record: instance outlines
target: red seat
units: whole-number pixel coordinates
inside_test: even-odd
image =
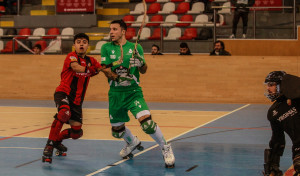
[[[145,0],[146,3],[150,3],[157,2],[157,0]]]
[[[183,2],[185,0],[171,0],[171,2]]]
[[[130,23],[135,21],[135,20],[134,16],[130,15],[127,15],[123,17],[123,21],[125,22],[127,26],[131,26],[132,23]]]
[[[37,45],[35,44],[40,44],[41,46],[41,50],[43,51],[47,46],[47,42],[43,40],[40,40],[36,42],[33,46]]]
[[[131,40],[135,35],[136,37],[136,33],[135,28],[127,28],[126,35],[125,34],[126,40]]]
[[[183,14],[187,13],[188,10],[189,12],[190,8],[190,4],[187,2],[182,2],[178,5],[177,9],[172,13],[177,14]]]
[[[152,18],[150,20],[150,22],[163,22],[163,16],[161,15],[156,15],[152,16]],[[159,23],[149,23],[145,26],[158,26],[161,24]]]
[[[0,13],[5,13],[6,11],[5,6],[0,6]]]
[[[151,4],[150,5],[148,11],[147,9],[147,14],[154,14],[159,13],[157,12],[161,10],[161,8],[160,3],[153,3]]]
[[[151,36],[147,39],[152,40],[160,40],[161,38],[161,28],[155,28],[153,33],[152,36]],[[166,30],[167,29],[163,28],[163,35],[165,38],[166,34]]]
[[[178,39],[180,40],[191,40],[197,37],[197,29],[195,28],[188,28],[186,29],[185,30],[183,36]]]
[[[24,28],[20,30],[18,34],[19,35],[21,35],[15,38],[17,39],[27,39],[29,35],[30,37],[31,33],[31,30],[28,28]]]
[[[7,42],[3,50],[1,50],[1,53],[12,53],[13,51],[13,41],[11,40]],[[14,41],[14,50],[16,51],[18,49],[18,45],[16,41]]]
[[[50,28],[47,32],[47,34],[45,35],[60,35],[59,29],[57,28]],[[44,36],[43,39],[55,39],[57,36]]]
[[[180,22],[193,22],[193,16],[191,15],[184,15],[180,18]],[[177,27],[190,26],[190,23],[177,23],[176,25]]]

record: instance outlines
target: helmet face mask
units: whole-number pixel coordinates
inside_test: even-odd
[[[284,75],[286,75],[286,72],[282,71],[272,71],[274,72],[270,72],[265,79],[265,96],[272,101],[275,101],[280,95],[280,84],[282,80]]]

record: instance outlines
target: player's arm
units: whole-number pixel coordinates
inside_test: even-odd
[[[89,66],[83,66],[81,65],[77,62],[72,62],[70,65],[71,69],[76,72],[79,73],[90,73],[92,77],[93,76],[97,74],[99,74],[97,73],[103,69],[101,67],[93,66],[87,67]]]
[[[110,79],[116,81],[118,77],[118,75],[110,69],[112,68],[108,66],[103,64],[102,67],[103,67],[102,71],[108,79]]]

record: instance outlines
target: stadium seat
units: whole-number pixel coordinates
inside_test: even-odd
[[[160,28],[155,28],[153,34],[147,39],[152,40],[160,40],[161,38],[161,28],[159,27]],[[167,29],[163,28],[163,37],[167,36],[166,35],[166,30]]]
[[[44,36],[43,39],[56,39],[59,34],[60,36],[60,32],[58,28],[51,28],[47,31],[47,35],[51,35],[49,36]]]
[[[151,32],[150,28],[146,27],[145,26],[142,30],[140,37],[140,40],[147,40],[150,36]],[[131,39],[135,40],[137,39],[137,36],[136,36]]]
[[[187,2],[181,2],[177,7],[175,11],[172,13],[177,14],[183,14],[187,13],[190,9],[190,4]]]
[[[4,13],[5,15],[6,10],[5,6],[0,6],[0,15],[1,17]]]
[[[47,42],[43,40],[40,40],[36,42],[33,46],[37,45],[35,44],[40,44],[41,46],[41,51],[43,51],[47,46]]]
[[[150,4],[150,5],[147,11],[147,14],[154,14],[159,13],[157,12],[161,10],[161,8],[160,3],[154,3]]]
[[[0,28],[0,36],[3,36],[4,32],[2,28]]]
[[[199,14],[204,12],[205,8],[205,6],[203,2],[195,2],[197,3],[193,3],[191,10],[188,11],[187,14]]]
[[[211,26],[215,25],[213,23],[208,21],[208,15],[204,14],[201,14],[197,16],[196,15],[195,22],[190,24],[192,25],[190,26],[196,26],[194,27],[198,26],[196,27],[205,26]]]
[[[105,41],[98,41],[96,45],[95,50],[90,51],[90,54],[101,54],[101,48],[103,44],[108,43]]]
[[[157,0],[158,3],[165,3],[169,2],[169,0]]]
[[[135,14],[136,15],[144,13],[144,7],[143,3],[140,3],[136,4],[134,11],[130,11],[130,14]]]
[[[70,27],[65,27],[67,28],[63,28],[61,33],[62,37],[62,39],[73,39],[74,33],[74,29]]]
[[[126,35],[125,36],[126,40],[131,40],[135,35],[136,37],[136,32],[135,28],[127,28]]]
[[[1,53],[12,53],[13,51],[13,41],[11,40],[7,42],[6,42],[5,46],[3,50],[1,50]],[[16,51],[18,49],[18,45],[16,41],[14,41],[14,50]]]
[[[28,39],[41,39],[42,36],[45,35],[45,29],[43,28],[38,28],[34,29],[32,36],[29,36]]]
[[[136,21],[134,21],[136,22],[132,24],[132,27],[137,27],[141,26],[142,20],[143,22],[144,15],[139,15],[141,16],[138,16]],[[149,20],[149,17],[147,16],[146,15],[145,22],[146,24]]]
[[[165,38],[164,36],[164,40],[178,40],[181,36],[181,29],[177,27],[173,28],[171,28],[168,32],[168,34]]]
[[[193,22],[194,20],[193,21],[193,16],[191,15],[185,14],[187,15],[184,15],[180,18],[180,22]],[[188,26],[192,23],[178,23],[174,26],[181,27]]]
[[[218,14],[231,14],[231,8],[222,8],[222,9],[218,11]],[[231,7],[231,2],[225,2],[223,5],[223,7]]]
[[[27,39],[29,35],[30,37],[31,33],[31,30],[28,28],[23,28],[22,30],[21,28],[18,34],[20,36],[14,38],[18,39]]]
[[[161,22],[159,23],[150,23],[146,24],[147,27],[152,26],[159,26],[162,21],[163,23],[163,16],[161,15],[155,15],[151,17],[150,22]]]
[[[125,22],[127,26],[131,26],[132,22],[136,21],[135,20],[134,16],[130,15],[127,15],[123,17],[123,21]]]
[[[4,48],[4,43],[1,39],[0,41],[0,50],[3,50]]]
[[[52,40],[49,44],[49,45],[48,49],[43,52],[45,53],[61,53],[61,42],[56,40]]]
[[[171,2],[168,2],[164,4],[162,10],[157,12],[159,13],[157,14],[171,14],[174,10],[175,12],[175,3]]]
[[[195,28],[186,28],[182,37],[179,38],[179,40],[191,40],[197,37],[197,29]]]
[[[163,27],[169,26],[167,27],[174,26],[176,22],[177,20],[178,22],[178,16],[174,14],[170,14],[172,15],[168,15],[165,19],[164,23],[159,26],[165,26]]]
[[[184,0],[171,0],[171,2],[182,2],[186,0]]]

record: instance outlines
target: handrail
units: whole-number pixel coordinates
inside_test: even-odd
[[[281,6],[273,7],[275,6],[269,7],[271,6],[261,7],[245,7],[253,10],[253,37],[255,40],[256,36],[256,9],[293,9],[293,36],[296,40],[296,8],[296,0],[293,0],[294,2],[293,6]],[[216,19],[216,10],[221,8],[222,9],[226,9],[230,8],[230,9],[235,8],[237,7],[225,6],[214,6],[210,7],[214,10],[213,16],[214,14],[214,19]],[[216,20],[214,20],[213,38],[214,43],[216,40],[216,26],[215,24]]]

